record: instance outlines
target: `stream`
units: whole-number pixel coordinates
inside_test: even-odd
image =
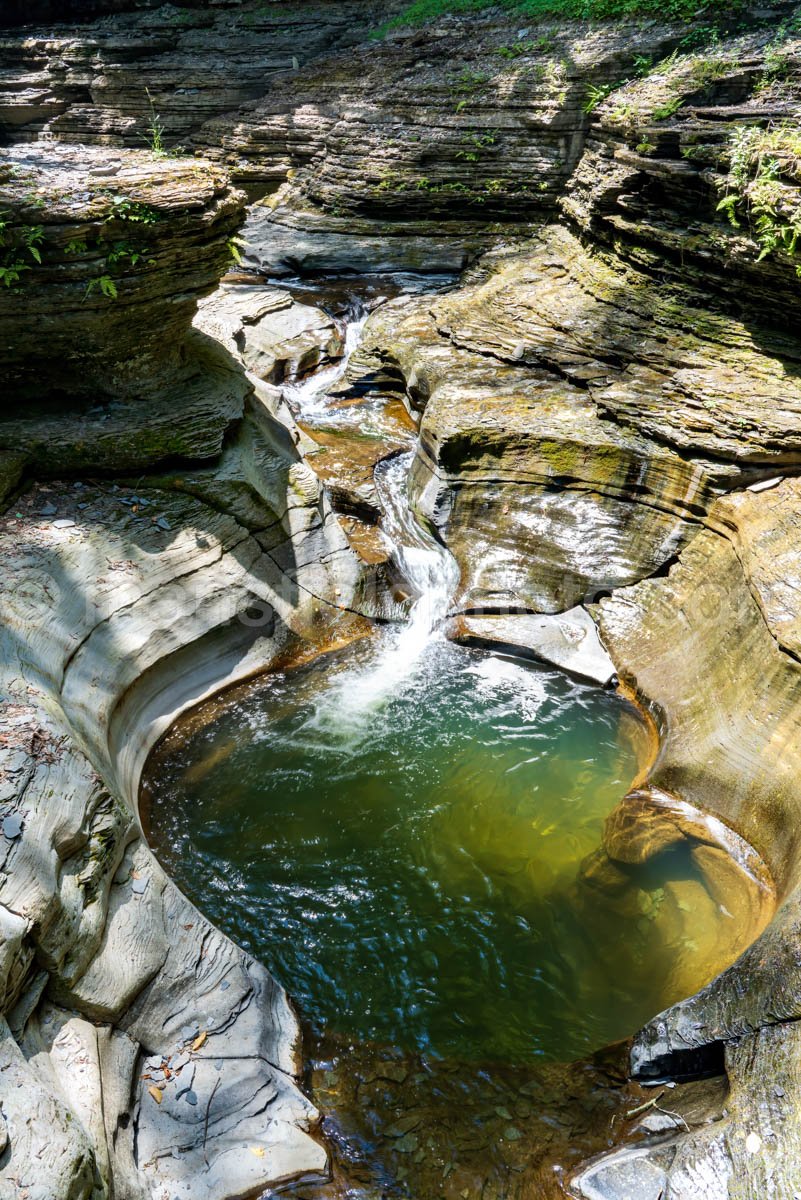
[[[737,897],[725,902],[694,858],[693,840],[607,879],[595,869],[605,818],[631,785],[649,751],[643,722],[625,700],[536,665],[454,646],[442,631],[459,575],[449,551],[416,521],[408,501],[407,482],[413,450],[394,446],[373,476],[381,514],[380,533],[411,598],[404,618],[347,648],[240,686],[179,720],[151,757],[143,794],[143,816],[153,849],[176,882],[218,926],[269,967],[295,1000],[304,1023],[306,1085],[323,1115],[322,1130],[334,1158],[331,1182],[290,1188],[297,1200],[540,1198],[561,1195],[560,1180],[572,1163],[604,1148],[611,1121],[638,1103],[639,1091],[625,1087],[625,1039],[655,1012],[706,982],[737,954]],[[344,360],[285,387],[286,396],[310,437],[341,422],[357,426],[364,412],[331,397],[364,328],[366,305],[350,305]]]

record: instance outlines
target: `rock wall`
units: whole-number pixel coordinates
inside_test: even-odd
[[[305,4],[289,14],[242,4],[236,14],[162,7],[91,26],[3,38],[5,136],[21,143],[2,167],[4,231],[0,327],[16,407],[0,420],[2,494],[15,498],[3,519],[6,780],[0,826],[7,867],[0,880],[3,1075],[0,1181],[35,1198],[237,1196],[324,1167],[325,1153],[307,1134],[315,1115],[296,1086],[296,1027],[284,993],[180,898],[144,848],[132,810],[141,762],[172,714],[231,679],[354,631],[364,580],[276,391],[245,376],[239,355],[282,363],[278,338],[225,345],[188,328],[198,299],[215,286],[243,211],[219,164],[259,193],[291,180],[250,219],[248,262],[289,271],[299,265],[460,266],[481,247],[547,216],[533,237],[496,248],[450,294],[389,303],[372,317],[346,385],[402,398],[421,423],[413,485],[415,507],[454,551],[462,571],[456,609],[482,611],[485,642],[499,609],[551,614],[591,604],[617,671],[659,722],[662,749],[649,775],[613,814],[586,881],[601,887],[628,854],[652,855],[695,821],[715,822],[710,854],[741,846],[740,868],[755,871],[749,846],[767,863],[784,904],[755,945],[702,992],[658,1017],[637,1037],[631,1066],[639,1078],[677,1083],[669,1104],[615,1134],[620,1147],[580,1170],[570,1187],[588,1200],[790,1196],[800,1189],[798,1141],[797,547],[801,429],[797,311],[798,152],[795,113],[801,49],[792,20],[694,54],[671,54],[684,29],[556,30],[491,19],[450,23],[303,66],[301,59],[363,40],[365,9]],[[169,138],[210,149],[218,164],[132,152],[150,115],[146,85]],[[641,52],[666,59],[601,99]],[[27,145],[43,132],[61,140],[114,143],[110,151]],[[702,1103],[687,1077],[720,1076]],[[19,321],[21,297],[32,304],[37,329]]]
[[[8,189],[15,251],[41,251],[1,297],[10,371],[5,385],[16,400],[1,425],[6,487],[15,497],[0,521],[2,635],[0,854],[2,1058],[0,1192],[37,1200],[241,1196],[326,1168],[326,1150],[309,1135],[318,1116],[298,1087],[298,1027],[286,995],[267,973],[209,925],[166,878],[143,842],[136,813],[139,772],[150,747],[181,708],[271,662],[355,631],[359,568],[316,478],[296,446],[300,437],[275,388],[250,381],[235,356],[188,327],[199,298],[214,285],[229,256],[226,241],[241,219],[241,200],[215,168],[123,151],[110,196],[71,182],[76,155],[49,148],[15,157]],[[85,295],[87,274],[97,270],[98,241],[125,224],[122,207],[141,218],[145,237],[160,231],[150,256],[114,275],[116,294]],[[23,296],[40,309],[39,337],[11,339],[11,314]],[[32,192],[43,240],[22,237]],[[63,243],[79,239],[83,247],[66,256]]]
[[[581,164],[571,179],[562,208],[592,242],[614,247],[617,256],[630,264],[728,295],[732,308],[764,313],[775,327],[789,329],[782,315],[790,316],[798,300],[796,265],[778,231],[793,222],[797,207],[797,136],[799,32],[798,20],[790,14],[753,33],[659,62],[645,78],[614,91],[597,109]],[[795,338],[789,337],[787,347],[794,353]],[[741,294],[731,296],[739,282]]]
[[[344,49],[363,39],[376,21],[371,9],[357,0],[334,4],[327,0],[305,0],[291,6],[244,0],[240,3],[193,4],[127,3],[114,7],[127,10],[114,17],[76,26],[63,23],[76,14],[57,5],[56,24],[0,36],[0,68],[4,82],[0,103],[0,137],[6,141],[35,140],[44,134],[65,142],[143,147],[154,140],[154,119],[166,148],[187,141],[206,120],[264,94],[274,80],[321,54]],[[28,6],[28,21],[37,20],[36,8]]]
[[[222,157],[235,179],[245,184],[276,184],[294,170],[293,188],[304,201],[328,212],[408,221],[448,217],[521,220],[551,208],[580,156],[588,121],[585,111],[588,89],[621,78],[645,46],[673,48],[680,30],[651,27],[589,33],[582,27],[520,27],[520,19],[476,17],[468,22],[447,21],[423,31],[408,31],[324,60],[276,83],[265,99],[207,125],[199,134],[198,145],[222,146]]]
[[[20,396],[40,401],[49,389],[97,400],[103,396],[146,401],[166,386],[191,385],[187,336],[198,297],[212,290],[231,260],[230,244],[242,223],[243,195],[232,189],[223,173],[196,159],[155,160],[146,150],[112,158],[97,149],[41,145],[17,147],[5,154],[0,181],[0,200],[3,205],[3,287],[0,296],[0,347],[3,384]],[[19,297],[23,296],[30,319],[28,331],[19,331]]]
[[[631,1062],[636,1077],[647,1079],[680,1079],[724,1070],[731,1093],[723,1110],[714,1120],[658,1125],[580,1171],[575,1187],[578,1197],[622,1196],[632,1177],[642,1181],[637,1196],[720,1199],[791,1194],[799,1188],[797,1055],[799,908],[798,782],[799,666],[794,647],[795,604],[791,618],[786,601],[799,565],[796,531],[801,511],[798,480],[791,479],[759,494],[745,493],[720,500],[710,511],[710,529],[700,534],[664,580],[643,582],[601,603],[601,633],[619,669],[660,719],[663,749],[647,783],[651,795],[684,796],[745,834],[773,866],[784,901],[769,927],[736,962],[696,995],[655,1018],[636,1038]],[[669,834],[664,821],[649,829],[650,852],[656,852]],[[670,1109],[681,1103],[682,1085],[671,1092]],[[606,845],[613,859],[619,854],[610,835]]]
[[[6,0],[2,14],[2,28],[11,28],[44,22],[63,21],[78,23],[94,19],[99,16],[157,9],[163,6],[162,0],[25,0]],[[190,10],[194,8],[233,9],[248,5],[248,0],[178,0],[177,7],[183,10]]]

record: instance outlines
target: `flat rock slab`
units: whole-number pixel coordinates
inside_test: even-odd
[[[343,331],[332,318],[319,308],[294,301],[286,291],[258,286],[237,286],[224,284],[215,293],[201,301],[194,323],[196,327],[218,341],[260,379],[277,383],[311,370],[323,363],[338,359],[344,352]]]
[[[607,687],[611,685],[616,676],[614,663],[602,644],[593,620],[584,607],[578,606],[562,614],[523,614],[482,617],[460,616],[451,621],[447,636],[462,644],[480,646],[546,662],[582,679]]]

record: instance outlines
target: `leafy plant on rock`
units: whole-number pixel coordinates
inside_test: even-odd
[[[108,299],[116,300],[118,296],[118,290],[114,280],[108,273],[100,276],[90,279],[86,287],[85,296],[88,297],[96,290],[98,290]]]
[[[604,99],[608,96],[615,90],[623,84],[611,81],[600,84],[588,84],[586,89],[584,102],[582,106],[584,113],[588,115],[592,113]]]
[[[796,256],[801,242],[801,194],[797,185],[801,179],[801,133],[797,125],[783,123],[766,128],[739,125],[731,132],[729,148],[729,171],[726,181],[726,190],[717,207],[718,211],[724,213],[733,227],[738,228],[745,222],[759,247],[758,261],[762,261],[780,251],[791,257]],[[801,265],[796,265],[796,272],[801,278]]]
[[[33,226],[29,225],[16,226],[11,223],[9,210],[0,210],[0,283],[7,288],[19,284],[24,272],[31,269],[31,262],[42,264],[42,245],[44,238],[44,228],[40,225]]]

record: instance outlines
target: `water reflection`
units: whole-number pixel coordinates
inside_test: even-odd
[[[390,1197],[542,1200],[563,1195],[561,1181],[575,1163],[603,1149],[643,1098],[626,1080],[626,1048],[597,1049],[626,1036],[662,1007],[697,988],[733,958],[768,915],[760,886],[683,811],[655,812],[638,793],[620,804],[646,752],[648,736],[640,720],[622,700],[544,669],[456,647],[435,632],[386,689],[375,687],[383,661],[391,661],[404,630],[385,630],[380,637],[238,689],[223,706],[210,703],[177,725],[152,759],[143,803],[154,847],[170,873],[216,924],[268,965],[296,999],[305,1022],[306,1086],[321,1112],[334,1172],[330,1183],[291,1187],[294,1200],[379,1200]],[[369,695],[369,721],[352,721],[363,688]]]
[[[151,829],[154,846],[172,875],[218,924],[274,970],[316,1029],[375,1041],[431,1056],[492,1063],[572,1059],[617,1040],[728,961],[738,936],[737,923],[708,889],[690,841],[637,865],[596,861],[604,822],[635,776],[645,732],[624,702],[549,671],[468,651],[435,636],[407,676],[393,672],[392,689],[378,690],[382,662],[395,661],[393,647],[370,643],[308,668],[264,680],[188,738],[178,728],[159,754]],[[352,721],[362,690],[370,693],[369,722]]]

